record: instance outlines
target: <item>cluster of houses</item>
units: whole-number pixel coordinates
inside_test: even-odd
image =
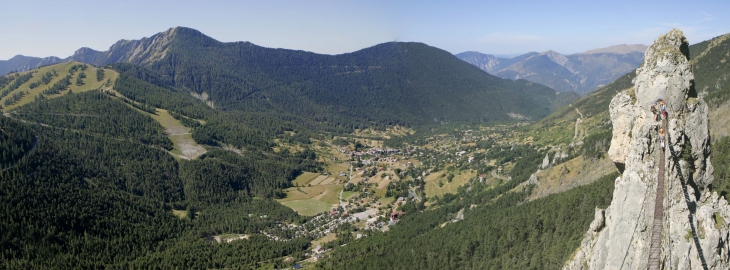
[[[373,156],[386,155],[397,154],[401,153],[401,150],[397,149],[389,148],[376,148],[378,147],[367,149],[369,150],[361,151],[348,151],[348,149],[344,147],[342,147],[338,150],[342,153],[348,154],[351,157]]]
[[[310,236],[316,238],[321,237],[335,230],[343,223],[351,221],[347,213],[334,210],[333,211],[323,215],[319,215],[314,217],[305,223],[300,225],[290,224],[279,224],[277,229],[280,231],[294,231],[294,238]],[[280,236],[274,229],[269,231],[261,231],[260,233],[272,240],[279,241],[290,241],[286,237]]]
[[[313,248],[311,252],[305,253],[305,258],[312,258],[312,261],[316,262],[317,261],[321,258],[322,258],[322,253],[326,252],[328,250],[326,250],[320,245],[318,245],[314,248]]]
[[[394,157],[383,157],[379,158],[373,157],[374,158],[364,159],[360,159],[360,163],[361,163],[366,166],[369,165],[374,165],[378,163],[379,162],[386,162],[393,163],[398,162],[398,158]]]

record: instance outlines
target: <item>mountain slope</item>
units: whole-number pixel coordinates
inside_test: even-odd
[[[726,157],[730,155],[730,124],[726,115],[730,112],[730,82],[726,79],[730,77],[730,66],[726,64],[730,54],[730,33],[708,40],[688,46],[690,61],[694,75],[694,91],[707,102],[709,110],[709,121],[710,137],[712,141],[713,162],[715,166],[715,180],[712,185],[715,191],[724,196],[730,193],[730,174],[728,170],[730,163]],[[635,71],[632,71],[604,87],[575,102],[569,107],[565,107],[533,124],[534,134],[542,138],[561,137],[563,141],[570,141],[573,134],[552,134],[556,127],[560,126],[572,128],[577,118],[581,118],[579,127],[587,133],[594,129],[598,134],[604,125],[610,121],[608,110],[608,106],[612,98],[620,92],[632,93]],[[578,115],[579,110],[583,115]]]
[[[257,263],[287,255],[303,253],[311,239],[304,237],[284,242],[258,235],[283,223],[302,222],[296,213],[272,200],[302,170],[317,171],[316,155],[306,151],[277,154],[271,150],[271,139],[285,130],[303,132],[296,126],[259,117],[256,122],[240,118],[237,114],[219,113],[187,93],[163,84],[155,85],[148,82],[161,82],[158,78],[138,66],[122,65],[103,69],[76,62],[67,62],[2,77],[0,89],[10,90],[3,103],[20,93],[25,93],[4,108],[4,114],[0,116],[0,195],[0,201],[6,208],[0,215],[0,267],[9,269],[66,268],[253,268]],[[159,119],[163,112],[194,128],[191,136],[205,144],[208,153],[191,160],[177,160],[170,137]],[[220,233],[251,234],[251,240],[224,245],[212,245],[203,238]],[[246,153],[242,155],[223,149],[220,144]],[[246,254],[230,259],[231,253]]]
[[[691,45],[688,49],[695,78],[695,88],[699,95],[704,97],[710,108],[710,128],[713,139],[717,139],[730,135],[730,130],[723,120],[730,107],[730,79],[730,65],[725,64],[730,58],[730,33],[712,39]],[[587,117],[598,115],[604,117],[602,121],[606,121],[608,116],[608,105],[615,94],[619,92],[633,87],[632,81],[635,76],[635,70],[625,74],[606,86],[575,102],[572,106],[578,108]],[[578,116],[573,108],[566,107],[537,122],[534,126],[543,127],[555,125],[563,121],[574,121]]]
[[[43,98],[54,97],[71,92],[83,92],[101,88],[109,82],[113,82],[117,76],[116,72],[79,63],[80,62],[64,62],[59,64],[51,65],[40,68],[3,77],[0,81],[0,106],[4,111],[8,111],[38,99],[42,96]],[[1,82],[5,79],[12,79],[7,85]]]
[[[559,91],[575,91],[582,94],[586,94],[614,80],[627,72],[636,68],[642,60],[646,45],[620,45],[587,51],[582,53],[567,55],[563,55],[554,51],[548,51],[541,53],[532,52],[513,58],[499,58],[489,55],[476,52],[468,52],[457,54],[457,57],[501,78],[514,79],[524,79],[546,85]]]
[[[166,83],[189,91],[197,95],[206,95],[217,109],[253,112],[268,112],[293,117],[312,119],[330,126],[342,126],[345,122],[354,128],[378,125],[418,125],[454,122],[483,122],[506,121],[513,119],[540,119],[558,105],[551,104],[557,94],[548,88],[501,79],[484,73],[442,50],[418,43],[385,43],[351,53],[339,55],[321,55],[310,52],[265,48],[246,42],[221,43],[190,28],[177,27],[142,40],[118,42],[104,53],[82,48],[71,59],[98,65],[120,62],[141,64],[157,72]],[[551,96],[551,99],[539,99],[535,96]],[[571,100],[569,94],[560,100]]]

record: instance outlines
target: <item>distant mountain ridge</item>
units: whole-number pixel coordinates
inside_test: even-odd
[[[543,85],[523,80],[506,80],[485,73],[443,50],[420,43],[406,42],[391,42],[340,55],[326,55],[294,50],[266,48],[247,42],[220,42],[194,29],[182,27],[176,27],[138,40],[120,40],[103,52],[84,47],[62,61],[77,61],[98,66],[121,63],[138,65],[147,68],[138,76],[150,77],[142,73],[154,72],[158,82],[183,90],[194,96],[205,97],[208,104],[216,109],[275,114],[286,119],[297,118],[300,123],[311,121],[325,124],[337,129],[347,124],[348,129],[367,126],[414,125],[454,123],[474,123],[521,120],[537,120],[577,99],[579,95],[573,92],[561,93]]]
[[[129,63],[141,65],[157,72],[166,83],[198,95],[207,94],[217,109],[280,113],[310,119],[326,119],[328,123],[342,121],[350,123],[355,121],[409,124],[501,121],[515,119],[538,119],[578,98],[576,93],[559,93],[545,86],[520,80],[516,81],[501,79],[484,73],[458,59],[446,51],[420,43],[391,42],[340,55],[324,55],[302,51],[266,48],[247,42],[220,42],[194,29],[175,27],[147,38],[119,41],[103,52],[83,48],[67,59],[93,64],[98,66],[114,63]]]
[[[35,57],[30,57],[21,55],[17,55],[9,60],[0,60],[0,76],[4,75],[10,72],[17,71],[25,71],[43,66],[60,63],[66,60],[56,57],[47,57],[43,58]]]
[[[493,75],[507,79],[522,79],[546,85],[558,91],[575,91],[582,94],[586,94],[613,81],[622,75],[638,67],[643,59],[643,54],[647,47],[639,44],[630,45],[626,44],[591,50],[567,56],[552,50],[540,53],[531,52],[512,58],[501,58],[473,51],[456,54],[457,57]]]

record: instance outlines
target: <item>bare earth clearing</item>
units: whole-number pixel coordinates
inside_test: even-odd
[[[194,141],[190,132],[190,128],[183,126],[180,121],[174,118],[164,109],[156,109],[157,115],[151,115],[153,119],[159,122],[165,129],[165,133],[171,140],[173,142],[174,148],[170,153],[179,158],[190,160],[195,158],[207,152],[208,151]]]

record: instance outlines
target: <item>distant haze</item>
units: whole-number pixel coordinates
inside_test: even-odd
[[[610,53],[619,54],[627,54],[637,52],[645,52],[648,46],[640,44],[636,44],[630,45],[623,44],[621,45],[611,46],[606,48],[594,49],[582,53],[585,54]]]

